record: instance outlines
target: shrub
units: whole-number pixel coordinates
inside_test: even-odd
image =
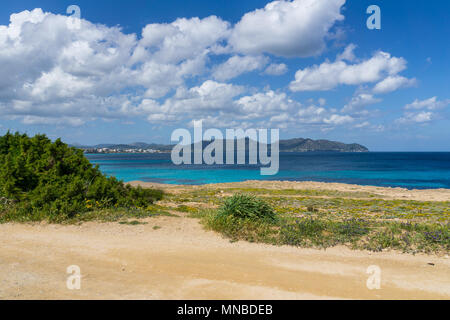
[[[245,240],[251,242],[259,242],[276,244],[276,238],[278,233],[277,228],[273,223],[263,219],[253,220],[246,218],[245,219],[236,217],[232,215],[218,214],[217,211],[210,211],[206,210],[201,213],[203,222],[207,228],[221,233],[225,236],[231,239],[232,242],[239,240]]]
[[[276,221],[275,213],[271,207],[263,200],[250,195],[237,194],[225,199],[224,203],[220,208],[218,212],[219,216],[232,216],[236,218],[242,219],[257,220],[262,220],[272,222]]]
[[[0,137],[0,197],[14,203],[14,208],[17,215],[38,219],[52,217],[58,220],[98,208],[127,207],[142,207],[147,206],[162,198],[162,191],[150,189],[134,188],[113,177],[108,177],[101,173],[98,166],[93,166],[83,154],[82,150],[72,148],[65,144],[59,139],[52,143],[45,135],[37,135],[31,138],[24,134],[12,134],[8,132],[5,136]]]

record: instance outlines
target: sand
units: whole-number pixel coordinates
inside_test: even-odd
[[[162,217],[144,219],[148,224],[135,226],[112,223],[91,222],[80,225],[20,224],[0,224],[0,299],[450,299],[450,261],[448,256],[414,255],[391,252],[372,253],[365,251],[356,251],[343,247],[320,250],[239,242],[232,243],[216,233],[204,230],[197,220],[183,216],[177,217]],[[408,197],[414,199],[449,199],[449,190],[408,191],[400,189],[381,189],[374,187],[359,187],[357,191],[369,189],[386,196]],[[66,285],[68,275],[66,270],[69,265],[79,265],[82,274],[80,290],[69,290]],[[372,265],[380,266],[381,274],[381,289],[369,290],[366,284],[368,277],[367,268]],[[325,188],[336,188],[327,184],[270,182],[273,187],[284,186],[303,188],[318,186]],[[340,185],[337,187],[354,191],[355,186]],[[163,186],[172,190],[187,187]]]

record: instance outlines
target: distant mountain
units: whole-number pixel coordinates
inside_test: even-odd
[[[340,142],[325,140],[317,140],[298,138],[293,139],[285,140],[280,140],[279,146],[280,152],[368,152],[369,150],[365,146],[355,143],[351,144],[347,144]],[[202,141],[203,148],[210,144],[210,141]],[[248,150],[249,139],[247,137],[245,142],[246,146],[246,150]],[[193,149],[195,145],[201,144],[200,142],[190,145]],[[224,143],[223,148],[225,150],[225,140],[222,142]],[[237,147],[235,141],[235,150]],[[270,144],[267,148],[270,149]]]
[[[369,152],[368,148],[359,144],[354,143],[350,144],[347,144],[340,142],[325,140],[314,140],[310,139],[296,138],[297,139],[280,140],[280,151],[287,152],[319,152],[317,151],[326,152]]]
[[[369,150],[364,146],[356,143],[348,144],[340,142],[325,140],[317,140],[298,138],[285,140],[280,140],[280,152],[368,152]],[[137,143],[125,144],[100,144],[93,146],[71,145],[77,148],[84,149],[97,149],[104,148],[124,150],[129,149],[150,149],[164,151],[170,151],[174,145],[154,144],[150,144],[142,142],[135,142]],[[202,144],[204,148],[211,142],[203,140]],[[246,142],[246,148],[248,151],[248,145],[249,141],[247,137]],[[192,143],[192,148],[195,146]]]

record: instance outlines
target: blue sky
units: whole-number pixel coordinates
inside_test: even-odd
[[[105,142],[129,143],[137,141],[169,143],[172,131],[177,128],[188,128],[194,120],[204,119],[204,127],[231,128],[280,128],[281,138],[308,137],[362,143],[374,151],[449,151],[450,100],[449,89],[450,54],[448,13],[450,9],[449,1],[429,1],[345,0],[247,1],[148,1],[30,1],[2,2],[0,9],[0,131],[17,130],[31,134],[45,133],[52,138],[62,137],[68,143],[94,144]],[[368,30],[366,8],[373,3],[381,8],[381,30]],[[66,14],[66,8],[75,3],[81,10],[80,25]]]

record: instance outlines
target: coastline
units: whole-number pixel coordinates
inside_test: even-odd
[[[288,181],[249,180],[241,182],[223,183],[196,185],[185,185],[167,184],[137,181],[133,181],[126,183],[135,186],[140,186],[146,188],[159,188],[165,190],[194,190],[203,188],[212,189],[245,188],[257,188],[275,190],[284,190],[288,189],[297,190],[322,190],[348,192],[364,192],[379,196],[385,199],[410,200],[423,201],[450,201],[450,189],[409,189],[397,187],[389,187],[367,186],[351,184],[305,181]]]

